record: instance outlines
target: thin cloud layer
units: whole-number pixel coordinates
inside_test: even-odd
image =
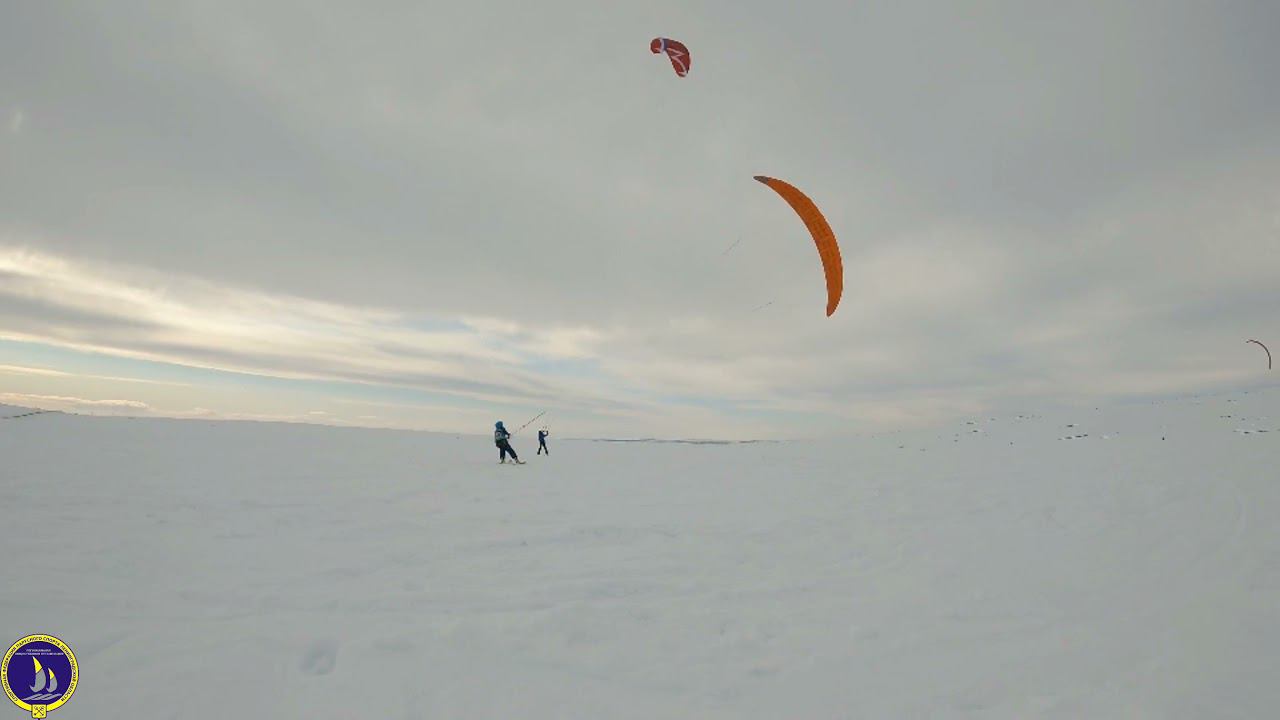
[[[23,406],[33,405],[52,410],[80,410],[103,411],[113,414],[134,414],[151,410],[146,403],[133,400],[111,399],[89,399],[73,397],[27,394],[21,393],[0,393],[0,403]]]
[[[403,314],[368,308],[350,308],[329,303],[216,286],[198,279],[104,265],[92,267],[30,251],[0,251],[0,273],[6,280],[0,291],[6,309],[19,308],[22,313],[0,311],[9,338],[61,344],[74,348],[164,362],[299,379],[418,384],[422,388],[457,393],[538,395],[547,391],[543,384],[519,373],[517,358],[532,351],[553,360],[563,348],[571,358],[579,354],[577,333],[556,328],[547,333],[495,332],[483,322],[440,331],[414,329]]]

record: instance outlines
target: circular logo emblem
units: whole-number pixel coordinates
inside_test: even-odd
[[[67,702],[78,684],[78,666],[74,654],[66,644],[54,636],[37,634],[24,637],[9,648],[0,664],[0,684],[11,701],[24,711],[29,711],[34,719],[45,718],[48,712],[55,710]]]

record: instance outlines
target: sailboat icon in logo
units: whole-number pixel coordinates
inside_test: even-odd
[[[59,697],[58,689],[59,685],[57,677],[51,668],[44,668],[36,657],[32,657],[35,671],[34,683],[30,689],[34,694],[24,699],[28,702],[34,701],[41,702],[54,699]]]

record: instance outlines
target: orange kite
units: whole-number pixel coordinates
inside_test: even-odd
[[[800,217],[811,234],[821,259],[825,274],[828,298],[826,314],[829,318],[833,314],[841,299],[843,284],[843,272],[841,256],[833,231],[815,204],[797,188],[783,181],[765,176],[754,176],[754,179],[768,186],[780,195]]]

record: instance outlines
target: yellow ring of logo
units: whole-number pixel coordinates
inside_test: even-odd
[[[11,701],[20,708],[33,714],[33,717],[45,717],[37,713],[36,707],[43,707],[46,712],[56,710],[68,701],[72,695],[78,683],[78,663],[69,646],[57,637],[43,634],[34,634],[22,638],[16,642],[9,648],[0,664],[0,684]],[[64,653],[70,664],[72,673],[71,678],[64,693],[56,702],[42,706],[33,706],[20,700],[8,683],[8,667],[12,657],[18,650],[33,642],[45,642],[55,646]]]

